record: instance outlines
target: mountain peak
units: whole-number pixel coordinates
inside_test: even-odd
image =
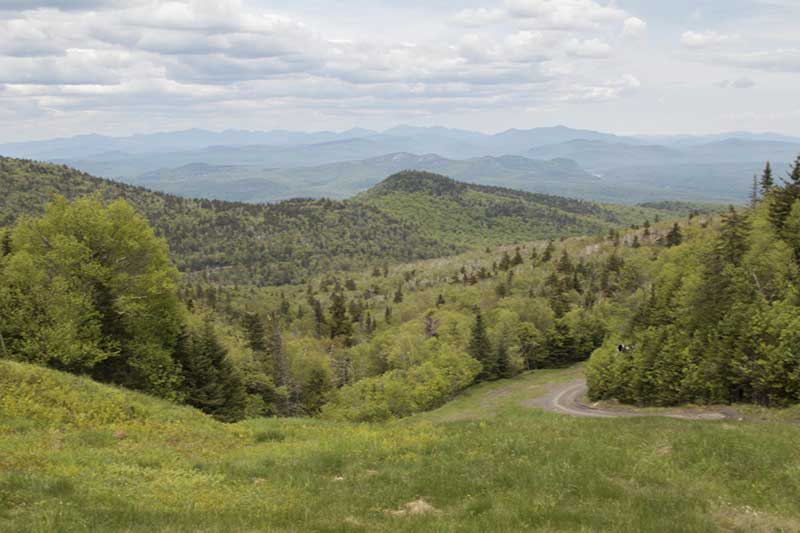
[[[445,176],[429,172],[407,170],[392,175],[367,191],[367,195],[378,196],[395,193],[425,193],[437,196],[453,196],[458,195],[467,190],[468,185]]]

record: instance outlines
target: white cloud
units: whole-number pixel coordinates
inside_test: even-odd
[[[742,77],[732,80],[724,80],[716,84],[717,87],[722,88],[745,89],[749,89],[754,87],[757,85],[755,81],[748,77]]]
[[[621,20],[628,16],[626,12],[612,4],[604,5],[592,0],[506,0],[505,5],[510,15],[517,18],[526,20],[537,27],[550,29],[571,30],[596,28],[603,24]]]
[[[643,20],[637,17],[629,17],[625,19],[623,26],[623,36],[628,37],[636,37],[640,36],[646,32],[647,28],[647,23]]]
[[[470,27],[477,27],[497,23],[503,21],[507,15],[504,10],[497,8],[478,8],[476,9],[464,9],[458,12],[453,18],[453,22],[459,25]]]
[[[732,35],[722,34],[712,30],[701,32],[687,31],[682,34],[681,39],[681,43],[686,47],[692,49],[703,49],[712,47],[738,40],[740,36]]]
[[[583,40],[572,38],[566,42],[565,49],[569,55],[576,57],[587,58],[606,58],[610,56],[613,50],[611,46],[606,42],[600,39],[595,38]]]
[[[625,94],[636,90],[641,87],[641,82],[634,76],[630,74],[624,74],[620,78],[600,84],[575,84],[569,87],[567,91],[559,98],[563,101],[592,102],[605,102],[618,99]]]

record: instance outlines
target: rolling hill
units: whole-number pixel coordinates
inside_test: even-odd
[[[380,262],[399,262],[450,255],[472,246],[519,242],[532,239],[605,232],[610,228],[643,222],[646,218],[682,216],[683,212],[661,211],[649,208],[608,206],[558,197],[457,182],[439,175],[415,172],[398,173],[352,201],[294,199],[274,204],[261,204],[189,199],[102,179],[62,166],[0,157],[0,226],[12,224],[19,215],[40,212],[54,193],[70,198],[97,193],[107,200],[122,198],[133,204],[167,240],[178,267],[184,272],[205,275],[223,283],[279,284],[303,282],[310,275],[326,271],[362,268]]]

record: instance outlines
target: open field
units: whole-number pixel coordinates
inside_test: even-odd
[[[355,425],[308,420],[252,420],[233,425],[222,425],[193,410],[36,367],[0,361],[0,531],[377,531],[507,531],[529,529],[552,531],[795,531],[800,529],[800,455],[797,450],[800,426],[772,422],[692,421],[653,417],[609,419],[572,418],[524,406],[553,383],[574,379],[580,369],[533,372],[510,381],[477,386],[436,411],[392,423]]]

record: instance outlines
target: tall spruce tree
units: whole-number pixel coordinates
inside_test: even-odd
[[[767,162],[761,177],[760,183],[761,193],[765,196],[772,190],[775,184],[770,163]]]
[[[352,322],[347,315],[345,296],[341,290],[335,290],[331,296],[330,321],[329,320],[330,330],[330,337],[333,339],[339,338],[347,345],[351,344],[353,331]]]
[[[496,359],[492,349],[491,343],[488,337],[481,312],[478,310],[475,316],[475,321],[471,330],[470,341],[467,348],[468,354],[481,363],[482,369],[476,379],[482,381],[492,379],[496,376]]]
[[[186,403],[203,411],[224,422],[234,422],[243,419],[246,401],[246,392],[240,375],[227,356],[226,352],[217,339],[211,323],[207,321],[200,335],[192,334],[185,330],[179,335],[174,356],[181,368],[184,395]]]

